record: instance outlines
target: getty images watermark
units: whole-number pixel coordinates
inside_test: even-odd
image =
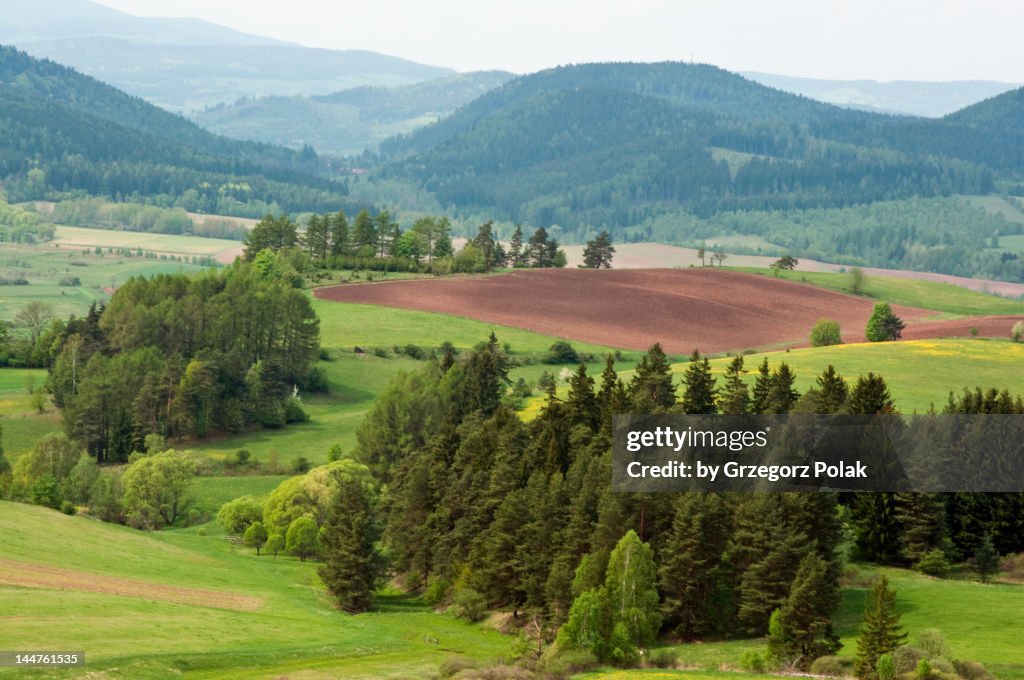
[[[923,415],[808,415],[762,416],[615,415],[613,422],[613,490],[621,492],[742,491],[987,492],[1024,492],[1024,415],[927,414]]]

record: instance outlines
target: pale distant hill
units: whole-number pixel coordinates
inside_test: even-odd
[[[16,45],[34,56],[49,58],[169,110],[186,112],[243,98],[275,95],[322,94],[359,86],[399,86],[451,75],[454,71],[368,51],[315,49],[245,33],[197,19],[136,17],[86,0],[5,0],[0,15],[0,43]]]
[[[796,77],[756,72],[743,72],[742,75],[756,82],[785,91],[806,96],[821,101],[847,107],[879,112],[930,117],[940,117],[1019,86],[1020,84],[984,80],[936,82],[915,81],[829,80]]]

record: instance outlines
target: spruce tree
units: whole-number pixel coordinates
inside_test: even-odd
[[[716,413],[716,396],[717,390],[715,386],[716,380],[712,375],[709,361],[706,357],[702,357],[698,351],[694,350],[690,357],[684,374],[683,381],[684,390],[682,400],[680,405],[683,413],[694,415]]]
[[[350,236],[348,219],[343,211],[340,210],[332,216],[330,224],[330,242],[331,254],[335,256],[344,256],[350,254]]]
[[[727,580],[728,568],[723,562],[732,528],[731,511],[721,495],[710,493],[681,494],[676,501],[672,527],[663,547],[659,575],[661,590],[665,597],[664,610],[668,622],[682,638],[691,640],[704,635],[722,632],[727,618],[726,607],[730,594]]]
[[[767,357],[764,357],[761,363],[758,367],[758,373],[755,379],[755,383],[752,391],[751,412],[757,414],[761,414],[768,413],[769,403],[769,396],[772,385],[772,380]]]
[[[636,413],[649,413],[670,408],[677,402],[669,361],[658,342],[650,348],[637,366],[629,387],[630,406]]]
[[[990,535],[986,534],[974,555],[972,563],[982,582],[986,583],[990,580],[991,576],[998,572],[999,566],[999,555],[994,545]]]
[[[784,414],[789,412],[800,397],[800,393],[794,388],[796,377],[787,363],[783,362],[773,373],[771,379],[767,397],[766,413]]]
[[[597,397],[594,392],[594,379],[587,375],[587,366],[581,362],[569,381],[569,394],[566,401],[570,418],[573,424],[584,425],[593,430],[597,428],[600,415],[600,408]]]
[[[317,571],[329,591],[343,610],[352,613],[369,611],[383,566],[382,557],[375,546],[379,534],[375,517],[371,492],[362,481],[349,475],[335,474],[336,487],[327,520],[321,532],[323,563]]]
[[[750,401],[749,389],[742,376],[744,363],[742,355],[737,355],[731,361],[725,372],[725,384],[719,395],[719,410],[726,415],[741,415],[748,412]]]
[[[515,268],[520,268],[526,266],[527,262],[526,254],[524,250],[523,235],[521,225],[517,224],[511,238],[507,255],[509,264]]]
[[[902,553],[907,562],[912,565],[916,564],[926,552],[938,549],[948,554],[952,547],[949,539],[946,518],[946,504],[942,495],[923,493],[909,493],[897,495],[897,517],[902,525]]]
[[[883,575],[875,583],[865,603],[864,619],[859,640],[855,665],[855,674],[862,680],[877,680],[877,666],[879,658],[885,654],[891,654],[906,641],[907,635],[903,632],[899,622],[901,617],[896,611],[895,604],[896,592],[890,589],[887,577]]]
[[[836,414],[844,407],[849,395],[849,389],[845,379],[837,373],[834,367],[830,364],[817,379],[818,395],[818,412],[825,414]]]
[[[865,376],[860,376],[849,397],[849,411],[853,414],[865,414],[869,415],[895,413],[895,406],[884,379],[880,376],[870,372]]]
[[[785,633],[781,648],[777,653],[777,658],[792,663],[805,671],[817,657],[834,654],[841,646],[831,626],[831,616],[839,603],[839,591],[829,572],[829,565],[817,553],[809,553],[801,561],[787,598],[780,610],[780,623]]]

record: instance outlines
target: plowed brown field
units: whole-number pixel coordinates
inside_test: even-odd
[[[772,346],[806,344],[810,329],[819,318],[836,319],[852,340],[860,339],[873,307],[872,301],[788,281],[708,268],[677,270],[530,270],[495,276],[430,279],[333,286],[316,289],[315,296],[329,300],[379,305],[457,315],[574,340],[642,351],[658,341],[668,353],[683,354],[698,349],[704,353]],[[893,310],[906,321],[918,320],[935,313],[926,310],[897,306]]]

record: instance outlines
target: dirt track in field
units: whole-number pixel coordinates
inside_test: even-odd
[[[89,592],[184,604],[242,611],[254,611],[261,606],[264,599],[231,592],[178,587],[135,580],[64,569],[39,564],[0,559],[0,585],[8,586]]]
[[[316,289],[317,298],[451,314],[575,340],[642,351],[657,341],[671,354],[686,354],[695,349],[707,353],[785,345],[798,346],[806,344],[809,331],[819,318],[836,319],[851,342],[859,340],[874,305],[871,301],[799,283],[710,268],[706,269],[608,270],[533,270],[493,276],[436,279],[341,285]],[[908,322],[935,314],[926,310],[896,306],[894,312]]]

